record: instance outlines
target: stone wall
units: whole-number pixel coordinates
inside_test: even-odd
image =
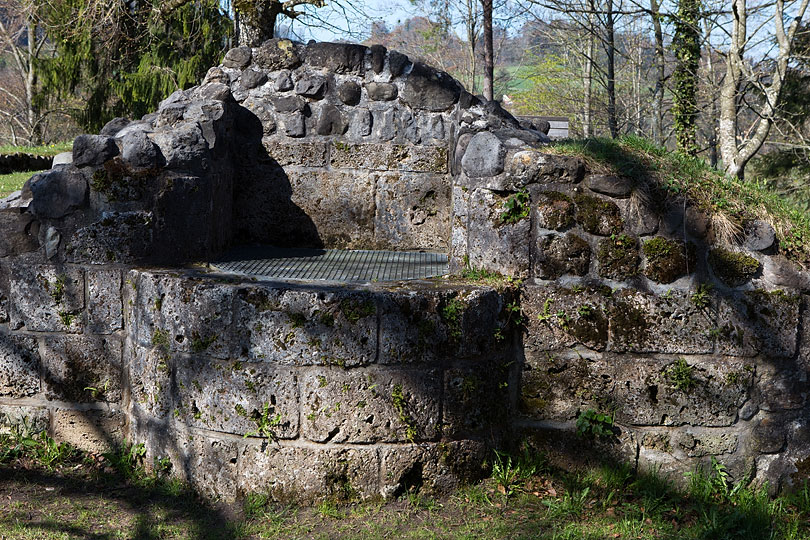
[[[472,97],[448,76],[379,47],[270,41],[261,47],[233,49],[199,87],[175,93],[141,121],[114,120],[100,134],[77,137],[71,161],[31,178],[22,191],[0,202],[0,405],[6,424],[27,418],[56,437],[97,452],[127,439],[145,445],[149,459],[168,458],[174,472],[207,493],[228,498],[251,491],[271,491],[278,499],[393,496],[417,486],[437,493],[480,475],[489,449],[513,447],[524,439],[571,463],[594,455],[671,473],[674,480],[712,456],[728,466],[735,479],[753,477],[778,489],[806,476],[808,443],[807,385],[809,275],[783,257],[773,228],[754,218],[741,225],[741,236],[729,243],[727,224],[684,199],[659,196],[652,179],[604,175],[577,158],[550,153],[540,132],[524,130],[496,105]],[[448,252],[454,271],[481,269],[513,277],[498,288],[451,279],[340,288],[251,282],[183,266],[218,254],[234,244],[254,242],[335,247],[435,249]],[[614,416],[610,437],[577,436],[597,411]]]
[[[33,171],[46,169],[50,168],[53,160],[53,157],[35,155],[22,153],[16,153],[12,154],[0,154],[0,174],[5,174],[20,171]]]

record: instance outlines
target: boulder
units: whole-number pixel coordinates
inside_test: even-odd
[[[113,137],[98,135],[80,135],[74,140],[73,147],[73,162],[76,167],[91,166],[98,166],[111,159],[120,153]]]
[[[231,49],[226,54],[223,61],[223,66],[230,68],[242,70],[246,68],[250,63],[252,59],[252,49],[249,47],[243,46]]]

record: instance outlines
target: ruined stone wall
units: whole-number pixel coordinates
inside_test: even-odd
[[[251,491],[270,491],[280,498],[394,496],[416,486],[438,492],[479,474],[489,448],[513,446],[524,438],[569,462],[593,454],[670,472],[674,481],[703,460],[716,456],[738,480],[752,475],[778,489],[804,477],[808,450],[808,274],[782,257],[773,229],[755,218],[743,224],[743,237],[732,245],[722,239],[723,224],[681,198],[657,199],[649,179],[604,175],[578,158],[549,154],[539,133],[523,129],[496,105],[478,101],[445,75],[381,48],[271,40],[260,48],[232,50],[199,87],[175,93],[140,121],[115,120],[101,134],[78,137],[71,162],[31,178],[22,191],[0,202],[0,410],[6,423],[29,419],[58,438],[97,452],[127,439],[145,445],[150,459],[169,458],[174,472],[207,493],[228,497]],[[449,280],[344,288],[257,283],[177,267],[214,256],[237,242],[447,250],[454,271],[482,269],[512,277],[501,289]],[[576,421],[587,432],[589,413],[612,414],[611,437],[576,436]],[[164,269],[137,267],[158,262]]]
[[[610,176],[590,170],[580,158],[542,153],[542,149],[510,148],[486,132],[473,135],[461,160],[461,174],[455,178],[452,258],[455,268],[469,266],[525,278],[520,304],[527,324],[522,341],[522,373],[519,392],[518,432],[570,462],[595,445],[597,453],[649,469],[659,468],[677,481],[711,456],[727,466],[736,479],[757,478],[777,489],[806,477],[810,413],[807,402],[808,336],[808,274],[779,254],[778,241],[771,226],[755,219],[742,224],[742,238],[729,248],[721,238],[722,218],[712,218],[686,199],[661,196],[652,179]],[[614,417],[613,437],[574,437],[578,418],[581,430],[589,427],[580,417],[589,411]]]

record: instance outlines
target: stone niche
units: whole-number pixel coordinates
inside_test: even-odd
[[[810,350],[810,275],[782,256],[774,230],[759,219],[742,224],[739,242],[722,242],[723,225],[685,201],[652,203],[643,181],[593,170],[583,160],[544,149],[545,135],[525,128],[497,105],[473,97],[449,76],[383,47],[270,40],[259,47],[232,49],[198,87],[174,93],[141,120],[115,119],[98,134],[77,137],[70,157],[30,179],[22,191],[0,201],[0,423],[12,424],[25,418],[61,439],[96,452],[128,440],[145,445],[149,460],[168,458],[174,473],[209,495],[231,498],[258,490],[282,499],[394,497],[416,489],[438,494],[482,475],[491,447],[509,448],[525,440],[570,465],[594,456],[660,470],[675,479],[714,456],[737,478],[752,477],[778,490],[807,478],[810,416],[806,385]],[[239,244],[366,249],[422,249],[448,253],[454,272],[470,267],[513,277],[506,288],[454,280],[345,286],[258,282],[187,265],[210,259]],[[589,410],[613,413],[612,437],[577,438],[576,421]]]

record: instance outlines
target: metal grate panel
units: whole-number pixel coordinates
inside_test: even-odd
[[[355,250],[293,249],[262,247],[258,248],[242,248],[230,253],[218,261],[210,263],[214,269],[223,272],[265,278],[299,280],[323,280],[341,282],[376,282],[421,279],[448,274],[448,257],[440,253]]]

